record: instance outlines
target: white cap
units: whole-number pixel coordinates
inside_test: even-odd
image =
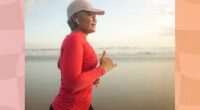
[[[90,4],[88,0],[73,0],[69,5],[67,9],[67,15],[68,19],[70,19],[72,15],[73,15],[78,12],[84,10],[84,11],[88,11],[93,12],[98,15],[102,15],[106,12],[105,11],[98,9],[94,8],[91,3]]]

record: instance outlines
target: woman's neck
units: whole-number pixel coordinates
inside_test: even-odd
[[[78,29],[73,30],[75,31],[79,31],[82,32],[87,38],[88,33],[85,32],[77,28]]]

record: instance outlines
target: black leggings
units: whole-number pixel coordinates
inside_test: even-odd
[[[54,110],[51,104],[49,110]]]
[[[94,110],[91,104],[90,105],[89,110]],[[52,104],[49,109],[50,110],[54,110],[52,106]]]

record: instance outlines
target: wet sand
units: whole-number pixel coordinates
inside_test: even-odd
[[[115,61],[118,65],[115,69],[107,73],[101,79],[101,83],[98,87],[94,87],[93,92],[93,96],[92,103],[95,109],[96,110],[174,110],[174,70],[175,72],[174,55],[135,55],[133,56],[115,56],[113,57]],[[26,106],[26,110],[47,110],[53,98],[57,95],[60,84],[60,74],[57,68],[57,56],[30,56],[26,58]]]

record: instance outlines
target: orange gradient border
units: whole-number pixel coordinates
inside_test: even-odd
[[[176,86],[175,84],[176,89],[175,94],[176,94],[175,101],[176,110],[200,110],[200,0],[176,0]]]
[[[0,0],[0,110],[24,110],[25,97],[24,86],[24,76],[25,78],[24,72],[25,68],[24,67],[25,65],[24,58],[24,1],[22,0]]]

